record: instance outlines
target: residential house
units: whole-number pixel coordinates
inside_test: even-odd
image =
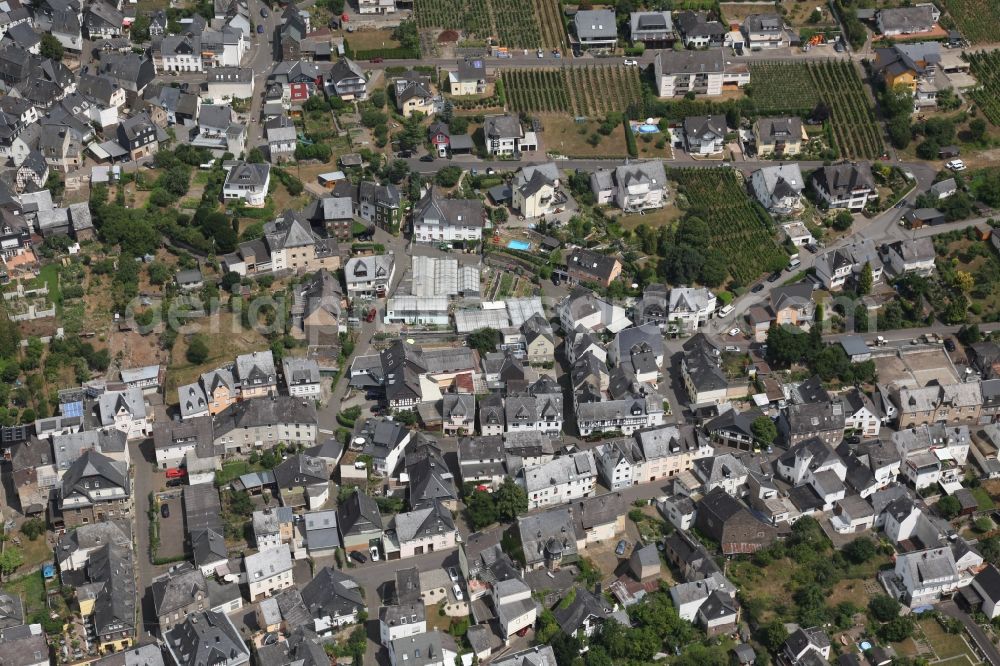
[[[404,118],[409,118],[415,113],[421,113],[428,116],[433,114],[436,108],[435,96],[430,85],[429,77],[411,75],[407,77],[396,79],[395,84],[395,95],[397,110],[401,112]]]
[[[630,38],[633,44],[641,42],[648,48],[668,46],[676,37],[670,11],[633,11],[630,15]]]
[[[605,622],[622,622],[627,616],[623,617],[624,613],[619,613],[603,598],[584,588],[578,588],[574,587],[554,611],[555,620],[564,634],[578,639],[582,641],[591,638]],[[569,603],[564,603],[567,598]]]
[[[83,25],[87,33],[87,38],[92,41],[117,37],[121,37],[124,20],[122,12],[115,6],[101,0],[88,5],[84,12]]]
[[[865,162],[854,162],[821,167],[813,173],[813,186],[821,201],[831,208],[846,208],[853,211],[858,211],[864,208],[870,199],[878,196],[870,164]]]
[[[713,456],[714,449],[707,440],[698,434],[694,427],[688,426],[663,425],[657,427],[640,430],[634,433],[640,454],[637,458],[632,477],[636,483],[654,482],[663,479],[675,477],[685,472],[692,470],[696,461]]]
[[[676,585],[670,589],[671,598],[681,618],[698,624],[710,635],[732,631],[738,622],[739,608],[735,598],[736,588],[723,574],[716,572],[707,577]]]
[[[888,8],[879,10],[876,16],[877,27],[881,35],[885,37],[890,37],[931,32],[936,28],[936,24],[940,17],[940,12],[933,3],[921,3],[910,7]]]
[[[671,289],[668,302],[667,317],[670,323],[678,325],[685,331],[694,331],[708,321],[716,310],[717,300],[715,294],[706,288],[678,286]]]
[[[718,47],[722,46],[726,29],[719,21],[709,20],[707,12],[684,11],[675,13],[674,20],[685,47],[697,49],[703,49],[707,47]]]
[[[896,275],[901,275],[912,272],[925,276],[930,275],[935,269],[936,252],[934,248],[933,239],[924,237],[898,241],[888,244],[884,252],[888,259],[887,263]]]
[[[810,330],[815,314],[815,304],[813,300],[813,290],[810,283],[797,283],[772,289],[769,296],[769,301],[766,307],[758,306],[751,307],[747,317],[755,342],[766,342],[767,333],[772,325],[787,326],[794,326],[805,331]]]
[[[845,413],[845,429],[854,432],[860,437],[869,438],[878,437],[881,424],[881,412],[877,409],[869,396],[856,387],[849,390],[843,397],[843,402]]]
[[[383,533],[383,522],[376,502],[370,497],[359,489],[355,488],[354,492],[343,502],[338,505],[337,514],[337,523],[344,550],[349,553],[355,551],[369,551],[372,547],[377,548],[382,539]]]
[[[888,89],[905,88],[911,91],[914,97],[914,106],[917,110],[922,107],[932,107],[937,105],[938,86],[936,82],[936,77],[941,61],[940,43],[927,41],[901,44],[895,44],[890,47],[876,49],[876,56],[873,66],[873,72],[880,77]]]
[[[962,383],[933,385],[913,388],[901,387],[893,395],[898,410],[897,427],[901,430],[915,426],[939,423],[974,422],[978,421],[982,405],[982,396],[979,381]]]
[[[694,461],[693,470],[696,476],[702,483],[703,493],[709,493],[717,488],[721,488],[728,494],[734,497],[739,497],[745,494],[745,487],[749,474],[747,469],[740,460],[731,454],[727,453],[710,457],[700,458]]]
[[[164,635],[164,641],[176,666],[198,666],[204,663],[210,663],[228,666],[240,666],[250,663],[250,650],[244,642],[239,632],[225,613],[209,610],[205,610],[192,614]]]
[[[812,438],[818,438],[830,446],[834,446],[842,440],[846,421],[843,403],[838,401],[802,404],[791,404],[784,410],[777,423],[779,432],[789,447]]]
[[[156,154],[158,147],[158,134],[157,129],[146,112],[141,112],[121,120],[118,126],[117,135],[118,142],[133,160]]]
[[[944,546],[902,553],[897,556],[892,577],[885,577],[891,585],[891,592],[905,605],[911,608],[934,604],[970,582],[962,577],[957,568],[951,547]]]
[[[612,432],[619,431],[626,435],[630,435],[639,429],[652,427],[663,424],[663,402],[661,397],[653,392],[649,394],[604,401],[579,402],[579,396],[577,396],[577,429],[583,437],[595,432]]]
[[[726,118],[720,114],[712,116],[689,116],[684,119],[683,128],[686,148],[689,153],[703,156],[723,153],[727,131]]]
[[[565,203],[565,198],[558,194],[558,189],[560,182],[560,176],[558,168],[553,161],[545,164],[525,166],[519,169],[511,186],[512,192],[512,208],[527,218],[541,217],[551,213],[558,204]]]
[[[316,510],[325,504],[329,496],[329,478],[325,461],[301,453],[290,456],[275,467],[273,473],[280,500],[283,506],[297,508],[305,506],[310,510]]]
[[[801,172],[797,163],[792,162],[775,166],[765,167],[754,171],[751,177],[751,186],[757,199],[769,211],[775,215],[790,215],[802,208],[801,194],[804,187],[804,182]]]
[[[322,395],[320,371],[318,363],[314,359],[286,357],[282,360],[283,374],[286,387],[290,396],[318,396]]]
[[[228,200],[241,199],[249,207],[263,207],[270,183],[270,165],[241,162],[236,162],[227,172],[223,187],[223,199]]]
[[[601,9],[597,10],[580,10],[574,15],[573,22],[575,38],[574,46],[578,45],[580,49],[605,51],[614,49],[617,43],[617,26],[615,12],[609,9]]]
[[[596,332],[607,330],[613,334],[633,324],[626,315],[623,308],[600,298],[590,291],[585,289],[573,289],[568,296],[558,303],[556,310],[562,328],[565,334],[576,330],[581,326],[585,331]]]
[[[787,638],[782,648],[782,655],[789,664],[802,665],[821,663],[825,662],[830,658],[831,642],[824,630],[818,627],[806,628],[800,627]]]
[[[426,507],[398,514],[394,517],[392,531],[387,531],[384,537],[385,550],[389,559],[402,559],[432,552],[445,550],[455,547],[458,533],[450,511],[441,502],[435,501]]]
[[[390,642],[389,647],[390,666],[452,666],[457,658],[457,647],[454,640],[450,635],[436,629],[426,633],[403,637]]]
[[[760,118],[753,124],[753,133],[756,150],[758,155],[771,155],[779,157],[796,155],[801,152],[803,144],[809,140],[804,130],[801,118],[793,116],[784,117],[774,117]],[[798,182],[802,183],[801,174]]]
[[[272,352],[268,350],[260,352],[255,351],[250,353],[237,356],[235,368],[235,376],[242,400],[273,395],[277,394],[277,375]]]
[[[264,598],[272,596],[282,590],[293,586],[293,563],[290,550],[287,546],[280,546],[244,556],[245,583],[248,589],[248,597],[252,603]]]
[[[292,507],[267,507],[253,512],[252,523],[256,548],[260,551],[278,547],[292,542],[295,531],[295,515]]]
[[[460,475],[463,483],[474,483],[483,490],[494,490],[499,487],[507,476],[506,463],[506,455],[503,443],[502,437],[497,434],[477,437],[468,437],[460,439],[458,445],[458,458]]]
[[[570,280],[580,283],[593,283],[607,288],[615,280],[621,276],[622,264],[616,257],[595,252],[582,248],[576,248],[566,257],[566,271]]]
[[[185,563],[155,578],[151,586],[154,611],[158,620],[161,635],[165,635],[190,615],[210,608],[211,602],[208,592],[207,582],[203,573],[189,563]]]
[[[692,404],[699,405],[713,402],[718,403],[728,399],[730,391],[730,382],[721,367],[721,350],[703,334],[697,333],[684,343],[681,359],[681,377]]]
[[[358,215],[363,220],[391,232],[399,229],[403,221],[404,209],[401,192],[397,186],[390,184],[380,185],[370,181],[361,181],[358,190]]]
[[[207,98],[215,100],[228,101],[235,99],[248,99],[252,97],[253,87],[253,72],[252,68],[230,67],[216,67],[209,70],[206,74],[207,89],[205,94]]]
[[[746,38],[746,44],[752,51],[785,47],[790,43],[785,34],[783,20],[778,14],[751,14],[746,17],[742,25],[742,32]]]
[[[683,97],[690,93],[712,97],[721,95],[725,89],[746,86],[750,82],[749,70],[740,63],[733,65],[727,63],[721,49],[712,49],[705,51],[695,50],[683,51],[659,50],[654,57],[654,82],[658,96],[662,98]]]
[[[716,488],[697,502],[697,512],[695,526],[699,531],[718,543],[724,555],[743,554],[750,554],[773,543],[777,536],[776,528],[759,520],[741,503],[732,497],[721,488]]]
[[[929,192],[935,199],[940,200],[950,197],[958,192],[958,187],[955,178],[947,178],[933,184],[929,190]]]
[[[357,63],[347,58],[341,58],[330,70],[325,80],[328,88],[344,101],[361,101],[367,99],[367,80],[364,72]]]
[[[614,366],[627,368],[638,381],[656,385],[661,374],[664,360],[663,341],[659,328],[653,324],[647,324],[640,326],[627,328],[619,331],[607,348],[609,362]]]
[[[380,643],[386,647],[393,641],[406,637],[426,633],[426,612],[424,602],[409,604],[399,604],[379,607],[379,623]]]
[[[67,529],[84,524],[116,519],[131,520],[132,512],[131,486],[128,471],[128,463],[116,460],[89,448],[69,467],[63,476],[58,497],[57,504],[63,523]]]
[[[900,474],[918,490],[943,481],[962,479],[962,470],[967,460],[971,441],[968,426],[948,426],[943,423],[934,423],[929,425],[909,425],[892,434],[892,443],[902,460]]]
[[[281,114],[269,119],[265,122],[265,132],[268,149],[268,155],[271,162],[276,164],[294,159],[297,142],[297,132],[294,125],[287,115]]]
[[[306,547],[310,557],[317,557],[333,554],[335,550],[341,547],[338,531],[336,510],[327,510],[313,511],[306,513],[302,516]],[[312,582],[316,582],[317,578],[314,578]]]
[[[982,600],[981,610],[988,618],[992,619],[1000,615],[1000,572],[993,564],[989,564],[974,577],[971,584],[973,589],[977,592]]]
[[[475,396],[470,394],[445,394],[442,400],[442,430],[445,435],[472,435],[475,428]]]
[[[827,251],[817,257],[815,263],[816,274],[826,290],[840,290],[849,279],[856,279],[865,269],[866,264],[871,268],[873,281],[877,283],[881,279],[883,271],[883,264],[872,240],[864,239],[836,249]]]
[[[347,289],[347,296],[352,302],[356,299],[371,299],[384,296],[388,293],[394,277],[395,259],[393,253],[383,255],[359,256],[350,258],[347,262],[344,271],[344,276]]]
[[[316,443],[318,431],[315,405],[297,398],[286,396],[272,396],[268,398],[255,398],[243,400],[215,416],[213,420],[213,435],[216,446],[224,446],[227,454],[241,454],[272,447],[281,442],[311,445]]]
[[[629,439],[616,439],[598,446],[593,451],[599,479],[603,485],[613,491],[631,486],[640,482],[634,476],[634,472],[639,460],[641,460],[641,453],[633,440]]]
[[[383,476],[391,476],[395,474],[396,469],[410,441],[410,431],[404,426],[395,421],[373,418],[366,421],[358,435],[365,439],[363,454],[371,457],[373,471]]]
[[[501,156],[518,154],[521,150],[520,145],[525,135],[518,116],[509,114],[489,115],[484,118],[483,131],[487,153],[492,156]]]
[[[435,503],[441,503],[448,509],[454,511],[458,508],[458,491],[452,474],[444,459],[444,455],[439,445],[430,436],[419,434],[416,442],[406,454],[405,464],[408,487],[408,506],[413,510],[420,509]]]
[[[559,457],[540,465],[525,467],[516,480],[526,489],[530,509],[556,504],[564,504],[583,497],[589,497],[595,490],[597,475],[596,461],[592,452],[581,452]]]
[[[453,199],[446,199],[432,187],[427,193],[415,206],[413,212],[413,237],[416,242],[431,243],[469,242],[478,244],[482,239],[485,212],[482,202],[477,200]]]
[[[450,94],[457,96],[480,95],[485,93],[487,85],[487,74],[484,59],[466,59],[457,61],[457,70],[448,72],[449,90]]]
[[[533,627],[537,618],[539,605],[532,596],[532,590],[521,578],[512,578],[504,580],[499,580],[492,584],[490,592],[490,598],[497,617],[500,637],[506,642],[513,636],[523,629]]]
[[[126,650],[134,643],[136,635],[137,590],[132,545],[117,540],[102,545],[89,552],[86,566],[72,577],[76,595],[77,605],[86,630],[94,635],[93,642],[101,654]]]

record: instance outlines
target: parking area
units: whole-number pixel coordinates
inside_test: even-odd
[[[173,489],[168,491],[160,492],[156,495],[158,506],[159,546],[156,554],[158,559],[164,559],[181,557],[185,555],[185,534],[182,501],[180,489]],[[163,506],[168,506],[168,516],[163,516]]]
[[[877,369],[879,381],[886,384],[895,384],[901,387],[912,388],[923,387],[935,382],[943,385],[957,383],[959,379],[952,363],[943,347],[933,347],[910,350],[902,348],[899,354],[877,356],[873,359]]]

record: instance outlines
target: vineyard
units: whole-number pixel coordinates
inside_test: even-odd
[[[712,231],[712,244],[724,252],[730,264],[730,275],[737,284],[748,285],[765,272],[784,266],[788,257],[776,242],[773,222],[760,205],[750,199],[733,169],[714,169],[684,169],[672,171],[670,177],[677,181],[679,189],[689,203],[688,213],[708,222]]]
[[[971,42],[976,44],[996,41],[994,30],[996,25],[1000,22],[1000,4],[993,0],[944,0],[944,5],[948,12],[954,20],[963,36]]]
[[[752,62],[750,66],[751,72],[751,94],[756,110],[762,114],[786,113],[796,115],[807,115],[815,109],[820,99],[809,70],[801,64],[770,62]]]
[[[630,104],[639,104],[642,98],[641,85],[637,67],[615,66],[593,66],[543,70],[503,70],[501,74],[511,110],[528,113],[551,112],[565,112],[574,116],[601,117],[612,111],[625,112]]]
[[[980,84],[969,94],[989,121],[995,125],[1000,125],[1000,52],[996,51],[978,52],[968,54],[972,73]]]
[[[501,46],[512,48],[533,49],[540,47],[563,49],[566,45],[566,37],[557,0],[535,0],[531,2],[503,2],[499,0],[415,0],[414,11],[418,26],[425,29],[436,28],[459,30],[476,39],[496,38]]]
[[[751,96],[759,113],[766,114],[784,113],[796,115],[808,115],[821,100],[830,110],[830,138],[837,147],[841,156],[851,158],[878,158],[884,151],[881,132],[874,115],[871,101],[866,94],[857,71],[852,63],[840,61],[807,64],[773,63],[756,63],[751,65]]]

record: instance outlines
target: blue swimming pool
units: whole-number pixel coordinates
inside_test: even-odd
[[[510,240],[507,245],[508,248],[522,251],[526,251],[530,250],[531,246],[529,242],[521,240]]]
[[[642,134],[655,133],[660,132],[660,128],[656,125],[652,124],[641,124],[635,127],[635,131],[636,131]]]

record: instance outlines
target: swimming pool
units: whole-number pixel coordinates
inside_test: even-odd
[[[508,248],[522,251],[526,251],[530,250],[531,246],[529,242],[521,240],[510,240],[507,245]]]
[[[871,643],[867,641],[863,641],[860,643],[860,647],[862,651],[866,651],[871,649],[873,647]]]
[[[658,126],[653,124],[641,124],[635,127],[635,131],[636,131],[642,134],[655,133],[661,132]]]

